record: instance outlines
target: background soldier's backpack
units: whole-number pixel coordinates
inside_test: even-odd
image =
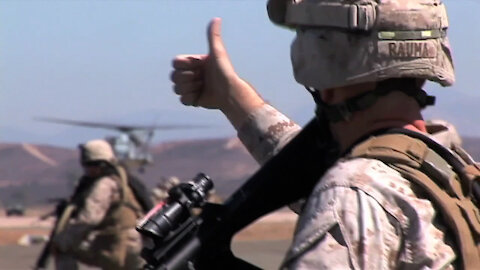
[[[130,173],[122,166],[117,166],[114,167],[116,174],[120,177],[122,185],[128,184],[128,186],[132,192],[135,199],[141,208],[136,210],[140,210],[143,214],[147,213],[154,205],[149,192],[147,188],[143,182],[138,178],[134,176]],[[123,189],[127,187],[126,186],[121,188]]]
[[[131,189],[136,199],[142,208],[143,212],[146,213],[154,206],[151,196],[147,188],[143,182],[138,178],[131,174],[127,173],[127,177],[129,186]]]
[[[479,207],[480,173],[479,166],[460,148],[449,150],[422,134],[404,129],[392,129],[382,135],[374,136],[359,144],[349,154],[348,158],[362,157],[380,160],[397,171],[404,177],[422,189],[436,207],[448,227],[455,235],[455,240],[458,248],[456,252],[464,269],[480,269],[480,214]]]

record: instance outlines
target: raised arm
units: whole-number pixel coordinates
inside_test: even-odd
[[[238,132],[239,137],[250,152],[259,163],[263,163],[283,146],[300,128],[291,120],[266,103],[253,87],[247,82],[238,76],[230,60],[221,37],[221,22],[220,18],[215,18],[209,23],[208,32],[209,54],[197,54],[179,55],[174,58],[171,79],[174,84],[174,92],[180,96],[180,101],[186,106],[198,106],[210,109],[220,109]]]

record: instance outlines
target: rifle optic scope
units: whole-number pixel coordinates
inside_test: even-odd
[[[169,190],[169,196],[167,200],[156,205],[136,226],[136,230],[144,236],[151,239],[156,243],[164,241],[169,234],[172,233],[190,217],[192,216],[192,209],[194,208],[201,207],[207,200],[210,191],[213,187],[213,181],[206,175],[200,172],[190,183],[181,183]]]

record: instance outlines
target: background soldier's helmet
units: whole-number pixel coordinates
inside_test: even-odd
[[[84,163],[103,161],[110,163],[112,165],[116,165],[116,159],[115,155],[111,146],[107,141],[103,140],[91,140],[86,143],[79,146],[81,153],[81,162]]]
[[[443,145],[447,146],[450,148],[457,148],[462,146],[462,139],[454,125],[444,120],[438,119],[426,120],[426,127],[429,134],[435,134],[435,139]]]
[[[319,90],[365,82],[379,81],[391,78],[400,78],[404,77],[425,79],[437,82],[444,86],[450,86],[455,79],[450,47],[446,34],[448,26],[447,14],[444,4],[439,0],[269,0],[267,7],[270,19],[277,24],[296,29],[297,34],[291,48],[292,64],[296,80],[302,84]]]

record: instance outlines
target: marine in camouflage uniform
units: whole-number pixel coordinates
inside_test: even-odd
[[[319,181],[309,197],[294,206],[300,214],[293,241],[281,267],[287,269],[451,269],[461,265],[459,251],[456,247],[455,237],[438,214],[438,209],[423,192],[392,167],[377,159],[356,157],[351,155],[370,136],[387,128],[403,128],[426,135],[451,150],[466,163],[473,164],[473,160],[460,148],[460,141],[451,125],[439,123],[425,123],[420,111],[434,100],[421,89],[427,79],[447,87],[455,81],[451,53],[446,35],[448,23],[445,7],[440,0],[351,0],[269,0],[267,7],[270,18],[274,23],[297,30],[291,49],[292,63],[295,79],[313,95],[320,113],[327,116],[332,134],[344,155],[326,173]],[[178,55],[173,62],[174,70],[171,75],[175,90],[183,104],[221,110],[237,130],[239,138],[259,163],[263,163],[280,150],[301,129],[298,125],[264,101],[251,85],[237,75],[229,59],[220,34],[220,19],[216,18],[209,24],[209,55]],[[301,179],[292,179],[292,185],[301,184]]]
[[[284,263],[288,269],[420,269],[449,269],[455,257],[450,239],[445,239],[445,226],[436,218],[434,209],[430,201],[417,197],[408,180],[403,178],[395,171],[380,161],[372,159],[356,159],[337,162],[319,182],[305,207],[301,202],[291,207],[301,214],[297,226],[295,239]],[[286,144],[300,129],[297,125],[285,125],[287,118],[268,104],[252,113],[239,131],[239,136],[258,162],[263,163]],[[436,133],[432,135],[438,142],[450,147],[460,147],[460,141],[455,129],[451,126],[436,124]],[[275,126],[283,126],[274,133],[268,132]],[[409,233],[405,235],[399,233],[402,227]]]
[[[139,256],[142,246],[141,237],[135,229],[136,221],[141,215],[141,208],[128,185],[125,171],[118,165],[110,145],[105,140],[94,140],[80,146],[81,156],[81,162],[85,172],[59,221],[53,241],[54,245],[56,269],[78,269],[77,261],[104,269],[140,269],[144,262]]]

